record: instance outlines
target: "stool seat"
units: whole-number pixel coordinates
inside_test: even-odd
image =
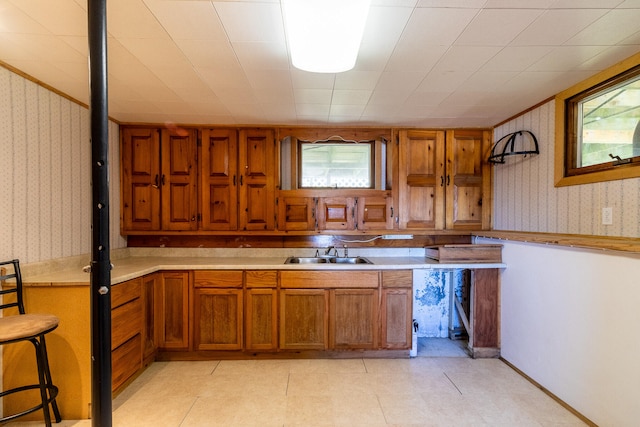
[[[14,315],[0,318],[0,344],[4,344],[16,341],[31,339],[54,330],[58,326],[59,320],[57,316],[46,314],[24,314],[20,315]]]
[[[52,423],[51,410],[56,423],[61,421],[61,415],[56,400],[59,389],[52,381],[47,352],[45,335],[57,328],[59,321],[56,315],[26,313],[22,293],[23,283],[18,259],[0,262],[0,309],[2,313],[0,320],[0,345],[12,345],[19,342],[28,342],[32,344],[35,351],[38,379],[38,383],[21,385],[8,389],[0,388],[0,399],[19,394],[23,397],[23,392],[30,393],[30,390],[38,390],[40,395],[40,402],[20,412],[11,414],[0,414],[0,425],[36,411],[42,410],[45,426],[50,427]],[[29,399],[25,394],[23,398],[26,407]],[[6,315],[4,309],[10,309],[10,315]],[[11,369],[7,365],[3,369]],[[16,310],[18,314],[14,314]]]

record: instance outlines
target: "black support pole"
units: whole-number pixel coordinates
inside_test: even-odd
[[[108,119],[107,76],[107,49],[106,0],[88,0],[88,24],[90,91],[90,115],[92,158],[92,251],[90,294],[91,308],[91,318],[92,394],[91,405],[92,426],[107,427],[112,426],[112,401],[111,329],[111,264],[110,260],[109,231]]]

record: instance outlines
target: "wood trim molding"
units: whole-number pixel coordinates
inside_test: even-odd
[[[611,237],[607,236],[585,235],[563,234],[528,232],[508,231],[493,231],[474,232],[474,237],[482,237],[514,241],[544,244],[581,248],[606,250],[635,253],[640,254],[640,238]]]

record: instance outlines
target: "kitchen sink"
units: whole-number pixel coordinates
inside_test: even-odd
[[[289,257],[285,260],[285,264],[373,264],[370,260],[364,257],[326,257],[319,256],[317,257]]]

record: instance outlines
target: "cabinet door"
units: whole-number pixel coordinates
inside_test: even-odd
[[[491,135],[490,131],[474,130],[447,130],[446,143],[447,169],[446,174],[446,229],[452,229],[469,230],[488,229],[490,225],[490,210],[491,200],[483,200],[490,195],[490,185],[491,173],[489,163],[485,161],[491,142]]]
[[[252,350],[273,350],[277,349],[277,291],[273,289],[255,288],[246,290],[245,315],[245,326],[246,348]]]
[[[160,274],[155,273],[142,277],[142,307],[143,311],[142,315],[143,319],[142,330],[143,359],[146,361],[150,360],[156,353],[158,345],[158,330],[155,313],[160,307]]]
[[[194,288],[194,350],[242,350],[242,336],[243,314],[242,289]]]
[[[332,349],[378,349],[378,306],[379,302],[377,289],[337,289],[331,291],[330,300],[330,343]]]
[[[270,129],[254,129],[252,130],[241,130],[239,138],[239,174],[240,178],[239,201],[239,230],[275,230],[275,190],[276,174],[275,142],[274,131]]]
[[[159,338],[158,347],[162,349],[185,350],[189,348],[189,278],[189,272],[165,272],[161,274],[160,295],[160,306],[158,323],[159,329]]]
[[[290,197],[286,196],[278,198],[278,229],[283,231],[306,230],[314,230],[316,227],[316,198],[308,197]]]
[[[311,289],[299,290],[280,290],[280,349],[313,350],[325,350],[328,346],[328,291],[320,289]]]
[[[237,138],[236,131],[232,129],[203,129],[202,138],[200,181],[200,192],[202,199],[202,222],[201,226],[203,230],[237,230],[237,192],[238,175],[237,164]]]
[[[196,131],[192,129],[179,134],[162,129],[162,174],[161,178],[162,198],[162,230],[197,230],[197,138]]]
[[[323,230],[351,230],[355,229],[355,198],[351,197],[321,197],[318,201],[318,207],[317,211],[318,219],[318,229]]]
[[[381,336],[381,347],[387,349],[409,349],[411,345],[412,299],[412,288],[382,288]]]
[[[444,131],[416,131],[404,130],[399,132],[399,207],[399,229],[443,229],[445,224],[444,217],[444,180]]]
[[[160,181],[161,177],[160,166],[160,141],[158,128],[129,128],[125,127],[122,131],[121,148],[122,224],[122,231],[151,231],[160,229]]]
[[[377,230],[392,229],[394,228],[393,215],[391,207],[392,201],[392,197],[357,197],[357,217],[358,223],[357,228],[360,230]]]

